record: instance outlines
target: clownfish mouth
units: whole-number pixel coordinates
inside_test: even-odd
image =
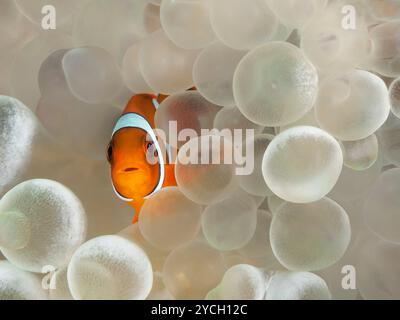
[[[133,167],[130,167],[126,168],[122,171],[125,172],[129,172],[127,173],[139,170],[138,168]]]

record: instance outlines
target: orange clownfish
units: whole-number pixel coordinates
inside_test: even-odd
[[[107,151],[107,157],[111,167],[111,175],[113,188],[117,196],[122,200],[127,202],[135,208],[134,223],[138,221],[139,212],[145,200],[163,187],[170,186],[176,186],[176,182],[174,172],[174,164],[169,163],[170,155],[168,157],[168,147],[166,145],[167,153],[164,157],[160,142],[158,141],[154,131],[155,126],[154,121],[155,113],[160,103],[167,97],[163,95],[139,94],[132,97],[127,106],[118,120],[113,130],[111,139]]]

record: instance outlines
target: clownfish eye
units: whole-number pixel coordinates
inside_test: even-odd
[[[107,148],[107,159],[109,163],[111,163],[113,154],[113,148],[111,142],[110,142]]]
[[[150,142],[146,141],[145,144],[145,151],[147,159],[150,162],[148,163],[153,163],[158,156],[158,152],[153,141]]]
[[[147,151],[151,148],[153,147],[154,143],[155,142],[147,142],[146,145],[146,151]]]

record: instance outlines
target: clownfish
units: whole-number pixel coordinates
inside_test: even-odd
[[[169,146],[167,145],[162,148],[162,144],[158,140],[154,131],[155,126],[154,119],[155,113],[160,104],[167,96],[161,95],[139,94],[132,97],[120,117],[117,121],[113,129],[111,139],[107,149],[107,158],[111,167],[111,175],[112,185],[116,195],[122,200],[128,203],[135,208],[135,213],[133,223],[137,222],[140,211],[144,201],[164,187],[171,186],[176,186],[174,170],[174,164],[169,162],[172,157],[168,154]],[[168,151],[163,153],[164,150]]]

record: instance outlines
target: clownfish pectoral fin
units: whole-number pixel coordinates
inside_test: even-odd
[[[130,203],[134,208],[135,211],[133,219],[133,223],[139,222],[138,221],[140,212],[142,207],[145,200],[143,199],[139,199],[141,200],[136,200]]]
[[[172,186],[176,186],[177,184],[175,177],[175,165],[173,164],[167,164],[165,167],[165,180],[163,186],[164,187]]]

